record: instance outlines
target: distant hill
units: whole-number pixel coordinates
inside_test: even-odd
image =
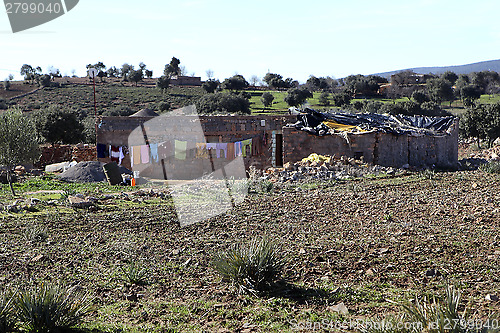
[[[416,73],[423,74],[441,74],[447,71],[452,71],[458,74],[468,74],[474,72],[484,71],[486,70],[500,72],[500,59],[496,60],[486,61],[463,65],[454,66],[432,67],[421,67],[404,69],[388,72],[373,74],[385,77],[390,78],[390,76],[396,73],[407,70],[411,70]]]

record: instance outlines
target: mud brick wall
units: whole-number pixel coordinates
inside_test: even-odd
[[[52,145],[50,146],[41,146],[40,148],[41,152],[41,156],[39,162],[35,163],[35,167],[42,168],[50,164],[63,162],[67,161],[71,161],[72,155],[72,149],[73,149],[71,145]]]
[[[75,160],[78,162],[83,161],[91,161],[96,160],[96,149],[95,145],[85,145],[82,144],[78,145],[62,145],[40,146],[41,156],[39,161],[35,163],[35,167],[39,168],[43,168],[47,165],[57,163]]]
[[[93,161],[97,160],[96,156],[96,146],[94,145],[78,145],[73,147],[72,152],[72,160],[73,158],[76,162],[87,161]]]

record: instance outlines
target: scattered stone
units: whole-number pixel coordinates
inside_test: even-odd
[[[306,252],[304,248],[302,248],[299,250],[299,254],[306,254]]]
[[[347,315],[349,313],[348,309],[345,305],[345,304],[341,302],[342,303],[336,304],[338,305],[328,307],[329,310],[335,312],[339,313],[343,315]]]
[[[15,170],[13,171],[18,175],[24,175],[26,172],[26,168],[23,166],[16,166]]]
[[[36,262],[40,261],[45,257],[41,254],[39,255],[38,255],[31,259],[32,262]]]
[[[433,268],[428,270],[427,270],[425,274],[426,277],[433,277],[438,276],[440,275],[439,271],[438,271]]]
[[[92,201],[80,198],[81,197],[73,196],[69,196],[68,198],[69,204],[70,202],[71,207],[76,208],[86,208],[94,205],[94,203]]]

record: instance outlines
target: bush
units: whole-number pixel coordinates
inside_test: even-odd
[[[297,107],[305,103],[308,98],[312,98],[314,96],[313,95],[308,89],[304,88],[292,88],[287,91],[287,95],[285,96],[284,100],[289,106],[293,106]]]
[[[171,107],[170,103],[168,102],[159,102],[157,106],[157,109],[160,113],[169,111]]]
[[[61,286],[50,286],[44,283],[40,286],[32,289],[22,291],[16,294],[14,298],[14,304],[17,311],[17,315],[19,320],[27,331],[32,332],[54,332],[55,330],[66,329],[77,325],[81,320],[82,316],[86,314],[90,308],[91,302],[88,297],[77,292],[73,289]]]
[[[147,269],[140,263],[134,260],[130,261],[125,267],[121,267],[122,276],[122,280],[131,284],[142,285],[147,284],[147,277],[149,273]]]
[[[132,114],[136,112],[129,107],[127,106],[119,106],[114,108],[105,110],[106,111],[102,112],[102,116],[122,116],[124,117],[132,115]]]
[[[326,91],[324,91],[320,94],[319,99],[319,104],[325,106],[331,105],[330,104],[330,99],[329,101],[330,94]]]
[[[209,79],[202,84],[202,88],[208,93],[214,93],[219,86],[220,84],[219,80]]]
[[[6,109],[8,108],[8,104],[5,99],[0,98],[0,109]]]
[[[81,142],[84,138],[84,125],[78,118],[76,112],[58,107],[51,106],[47,108],[38,110],[32,113],[35,120],[36,128],[46,141],[52,143],[61,143],[72,144]]]
[[[250,104],[249,100],[244,97],[240,95],[228,93],[215,93],[201,96],[195,104],[196,104],[197,109],[200,114],[221,113],[235,113],[250,114]]]
[[[3,86],[5,90],[9,90],[11,86],[11,84],[9,80],[7,79],[5,79],[3,83]]]
[[[332,98],[335,106],[337,107],[341,107],[345,105],[349,105],[351,103],[352,97],[348,92],[339,92],[341,93],[336,93],[332,95]]]
[[[405,333],[418,333],[422,332],[435,333],[445,333],[449,332],[464,333],[478,333],[499,332],[498,327],[491,329],[484,327],[474,327],[479,324],[484,325],[497,326],[498,320],[476,320],[469,318],[466,309],[461,315],[458,310],[461,297],[461,293],[453,286],[447,285],[446,290],[446,298],[444,303],[439,302],[434,298],[431,302],[424,297],[421,301],[417,298],[414,303],[407,302],[402,305],[404,312],[399,318],[392,317],[388,320],[383,320],[388,324],[383,327],[379,325],[373,325],[374,327],[367,326],[360,331],[364,333],[394,333],[398,332]]]
[[[230,250],[217,256],[214,261],[214,267],[222,276],[223,280],[229,281],[237,288],[239,293],[255,293],[267,290],[280,276],[284,265],[284,261],[278,254],[279,250],[275,243],[264,237],[262,240],[253,239],[247,247],[241,244],[233,246]]]
[[[500,174],[500,162],[498,161],[490,161],[490,162],[480,165],[479,169],[484,172],[491,173]]]
[[[272,103],[274,99],[274,96],[269,92],[264,92],[261,97],[261,100],[263,104],[265,107],[269,107],[272,106]]]

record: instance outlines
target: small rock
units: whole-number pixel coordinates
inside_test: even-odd
[[[434,277],[439,275],[439,272],[432,268],[432,269],[427,270],[425,274],[425,276],[430,277]]]
[[[496,295],[489,294],[484,298],[488,301],[494,302],[498,302],[500,300],[498,296]]]
[[[39,255],[38,255],[30,260],[33,262],[37,262],[43,259],[45,257],[41,254]]]
[[[338,304],[334,306],[328,307],[329,310],[335,312],[339,313],[343,315],[347,315],[348,313],[348,309],[345,305],[345,304],[341,302],[341,303]]]
[[[371,276],[375,275],[375,274],[374,270],[370,269],[368,269],[365,273],[366,275]]]
[[[306,252],[304,248],[302,248],[299,250],[299,254],[305,254]]]
[[[70,202],[71,207],[76,208],[86,208],[92,206],[93,206],[93,202],[85,199],[78,196],[69,196],[68,198],[69,204]]]

